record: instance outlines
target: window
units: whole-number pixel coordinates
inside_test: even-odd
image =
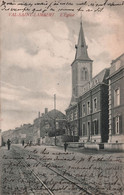
[[[87,142],[88,141],[90,141],[90,138],[91,134],[90,136],[91,132],[90,122],[88,122],[87,125],[88,138]]]
[[[98,120],[96,118],[93,122],[92,131],[92,135],[98,135]]]
[[[118,87],[114,92],[114,106],[119,106],[120,104],[120,89]]]
[[[115,119],[115,133],[118,134],[119,134],[119,117],[118,115]]]
[[[74,112],[74,119],[77,119],[77,109],[75,109]]]
[[[56,122],[56,129],[59,129],[59,124],[60,123]]]
[[[84,117],[86,113],[84,112],[86,112],[85,109],[85,104],[83,104],[82,109],[82,113]]]
[[[70,121],[70,116],[71,115],[67,114],[67,121]]]
[[[70,121],[73,121],[73,113],[71,113],[70,116]]]
[[[82,126],[82,135],[85,136],[87,135],[85,123],[83,123]]]
[[[75,88],[73,88],[73,94],[75,94]]]
[[[113,126],[112,131],[113,129],[113,134],[121,134],[122,132],[122,116],[121,115],[117,115],[117,116],[113,118]]]
[[[81,80],[88,80],[88,72],[86,68],[84,68],[86,67],[82,68],[81,75]]]
[[[88,102],[87,105],[87,114],[90,114],[90,102]]]
[[[98,79],[95,79],[95,84],[98,84]]]
[[[93,99],[93,111],[96,112],[97,110],[97,98]]]

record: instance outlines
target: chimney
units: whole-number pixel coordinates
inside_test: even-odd
[[[49,113],[48,112],[48,108],[45,108],[45,114]]]
[[[40,112],[38,112],[38,118],[40,118]]]

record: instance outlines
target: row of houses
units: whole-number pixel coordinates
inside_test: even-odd
[[[124,53],[116,59],[112,61],[110,68],[103,70],[94,77],[92,77],[92,67],[93,61],[89,58],[87,50],[87,46],[85,40],[82,24],[82,21],[80,25],[80,30],[78,39],[78,43],[75,48],[76,48],[76,53],[74,61],[71,65],[72,73],[72,95],[70,103],[66,111],[67,120],[70,127],[71,131],[68,131],[68,134],[75,135],[79,135],[79,142],[88,143],[107,143],[105,142],[114,143],[124,143],[124,83]]]
[[[38,117],[33,121],[33,124],[24,124],[19,127],[14,128],[16,129],[6,131],[2,133],[3,142],[6,143],[9,138],[13,144],[20,144],[24,139],[25,144],[29,143],[30,142],[33,144],[37,144],[46,143],[46,138],[47,137],[55,137],[65,134],[66,130],[66,126],[67,122],[66,121],[66,117],[62,112],[55,109],[48,111],[48,107],[47,109],[46,107],[44,113],[38,113]],[[55,144],[55,139],[53,139],[53,141],[52,145]],[[50,142],[50,138],[49,140],[47,142]],[[57,142],[57,139],[56,140]],[[47,143],[48,144],[50,143]]]

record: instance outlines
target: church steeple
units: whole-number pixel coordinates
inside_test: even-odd
[[[82,20],[80,23],[80,30],[78,40],[78,44],[75,46],[76,50],[75,61],[76,59],[79,60],[91,60],[88,55],[86,41],[85,43],[84,31],[83,33]]]
[[[78,40],[78,44],[76,46],[76,52],[75,59],[71,65],[72,69],[72,92],[71,105],[76,102],[78,97],[80,97],[83,92],[84,86],[84,85],[90,81],[91,81],[92,77],[92,63],[93,61],[89,58],[87,50],[87,46],[85,40],[84,34],[83,32],[82,21],[80,24],[80,30]]]

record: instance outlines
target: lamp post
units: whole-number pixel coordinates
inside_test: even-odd
[[[55,135],[55,147],[56,145],[56,94],[54,94],[54,108],[55,112],[54,123]]]

